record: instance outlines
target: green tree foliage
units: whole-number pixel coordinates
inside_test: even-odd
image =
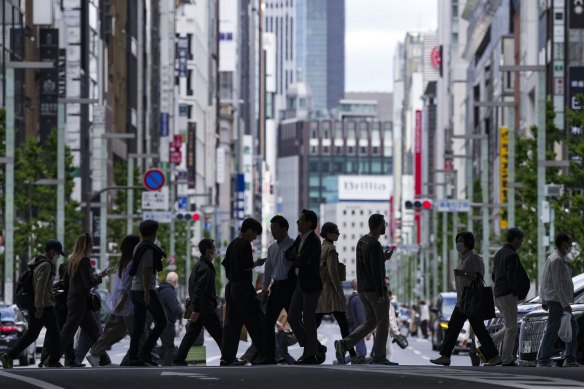
[[[582,132],[584,128],[584,111],[567,111],[568,130],[566,136],[566,144],[570,165],[567,174],[559,176],[558,183],[562,184],[564,188],[564,192],[562,196],[552,203],[556,214],[556,231],[569,233],[575,242],[579,244],[580,250],[573,250],[574,260],[570,262],[574,274],[578,274],[584,272],[584,256],[581,251],[584,244],[584,167],[582,163],[584,159],[584,138]],[[580,105],[584,104],[584,96],[580,94],[577,98]]]
[[[537,204],[537,134],[538,130],[537,126],[531,126],[528,135],[516,138],[516,161],[515,180],[522,185],[516,189],[516,226],[522,229],[525,234],[525,239],[520,252],[521,259],[530,279],[537,279],[537,217],[538,213]],[[552,146],[561,139],[561,133],[554,124],[555,115],[552,104],[549,100],[546,104],[546,159],[553,160],[556,156]],[[546,168],[546,183],[558,182],[558,169],[552,168]],[[504,234],[501,238],[501,244],[506,240]]]
[[[28,139],[19,147],[15,151],[15,175],[14,190],[15,198],[14,203],[15,221],[14,246],[15,262],[21,269],[30,258],[42,252],[45,241],[56,238],[56,216],[57,186],[35,185],[39,179],[57,179],[57,131],[53,130],[44,144],[40,145],[35,139]],[[72,247],[75,237],[81,230],[82,221],[78,203],[69,199],[74,188],[73,175],[75,170],[73,166],[73,159],[70,149],[66,146],[65,155],[65,249]],[[0,156],[5,154],[5,111],[0,108]],[[0,172],[2,214],[1,223],[4,230],[4,195],[5,189],[4,168]],[[1,255],[1,262],[3,270],[4,255]]]

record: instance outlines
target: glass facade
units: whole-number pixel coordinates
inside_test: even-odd
[[[309,148],[308,165],[308,208],[319,213],[321,203],[332,203],[338,201],[338,175],[391,175],[393,171],[392,153],[385,150],[391,150],[392,139],[391,124],[382,123],[378,121],[368,122],[347,120],[343,122],[335,121],[315,121],[310,121],[309,132],[312,144]],[[366,146],[357,145],[353,146],[346,145],[349,141],[356,142],[367,142]],[[338,145],[338,139],[343,140],[343,146]],[[325,145],[329,143],[336,146],[331,148]],[[320,145],[313,145],[316,139]],[[357,139],[357,128],[359,138]],[[342,136],[347,133],[347,137]]]

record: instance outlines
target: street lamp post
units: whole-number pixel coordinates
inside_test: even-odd
[[[13,300],[14,278],[14,167],[15,139],[14,116],[14,69],[50,69],[54,67],[53,62],[9,62],[5,63],[6,73],[6,121],[5,150],[4,164],[5,164],[5,241],[4,303],[8,305],[12,304]]]
[[[99,268],[105,270],[107,258],[107,207],[108,205],[107,200],[108,198],[106,190],[103,190],[100,195],[100,245]],[[108,153],[107,146],[107,139],[134,139],[136,134],[130,133],[103,133],[101,136],[101,145],[100,149],[101,155],[101,188],[103,189],[107,188],[108,183],[107,170]]]
[[[99,99],[77,98],[58,98],[58,115],[57,138],[57,180],[59,181],[57,184],[57,218],[56,222],[57,238],[65,248],[65,104],[95,104],[99,103]]]

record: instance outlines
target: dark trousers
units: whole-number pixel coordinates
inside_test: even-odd
[[[343,339],[349,335],[350,333],[347,317],[345,312],[331,312],[336,321],[340,329],[341,335]],[[325,314],[323,313],[316,313],[316,325],[319,329],[322,319]],[[354,346],[349,351],[350,356],[353,357],[357,355]]]
[[[54,363],[58,362],[61,354],[60,349],[60,336],[58,323],[55,308],[53,307],[45,307],[43,310],[43,314],[40,319],[35,317],[35,309],[32,309],[29,314],[28,325],[28,329],[12,349],[7,352],[8,356],[13,359],[19,356],[21,352],[25,350],[29,346],[37,339],[43,326],[47,329],[46,334],[46,338],[51,338],[49,351],[50,355],[49,363]]]
[[[215,311],[201,312],[196,322],[188,322],[185,335],[181,342],[175,357],[175,360],[179,362],[183,362],[187,359],[188,352],[197,339],[203,327],[207,330],[216,343],[221,348],[223,333],[223,329],[216,312]]]
[[[171,321],[169,320],[167,324],[160,337],[161,345],[159,354],[160,358],[160,364],[164,366],[172,366],[172,362],[174,357],[174,347],[175,349],[174,340],[176,334],[175,327],[176,321]]]
[[[424,339],[427,339],[428,337],[428,320],[422,320],[420,324],[421,331]]]
[[[66,302],[65,305],[55,307],[55,309],[58,325],[59,333],[64,325],[66,321],[67,317],[67,313]],[[51,348],[51,337],[45,336],[40,360],[42,365],[45,361],[49,361],[50,352]],[[75,358],[75,351],[73,348],[73,344],[66,350],[64,350],[65,356],[65,364],[69,365],[74,362]],[[59,348],[60,346],[60,334],[59,336]]]
[[[263,323],[264,337],[263,336],[264,355],[263,355],[266,360],[271,360],[275,358],[275,349],[276,345],[275,332],[275,324],[283,308],[288,312],[293,291],[293,287],[290,281],[286,280],[284,281],[276,281],[272,284],[270,294],[267,299],[266,306],[266,310]]]
[[[483,319],[478,318],[468,317],[460,311],[460,309],[456,305],[448,324],[448,329],[446,332],[440,355],[450,357],[454,348],[460,332],[466,320],[469,320],[470,324],[476,335],[481,345],[481,349],[488,360],[498,355],[498,352],[491,337],[485,327]]]
[[[131,291],[131,298],[134,308],[134,313],[135,321],[130,343],[129,358],[133,360],[137,360],[140,353],[140,358],[144,360],[149,360],[151,352],[166,326],[168,321],[163,307],[159,299],[157,294],[154,290],[150,290],[150,303],[148,306],[144,301],[144,291]],[[143,345],[141,350],[139,350],[140,339],[143,333],[146,322],[146,317],[148,311],[155,320],[155,325],[148,337]]]
[[[288,313],[288,321],[299,342],[300,346],[304,348],[303,356],[316,356],[318,349],[318,342],[316,326],[316,310],[321,291],[310,293],[306,293],[302,291],[299,280],[297,281],[290,305],[290,309]]]
[[[67,350],[72,346],[75,334],[78,328],[82,329],[90,343],[90,347],[99,338],[100,330],[94,316],[94,313],[88,309],[88,295],[73,295],[68,295],[67,302],[67,318],[65,323],[61,330],[61,351]]]
[[[245,325],[254,345],[263,357],[262,331],[263,315],[261,310],[259,301],[255,290],[251,284],[244,282],[228,282],[225,289],[226,309],[221,350],[222,350],[222,361],[229,363],[235,361],[237,352],[242,325]]]

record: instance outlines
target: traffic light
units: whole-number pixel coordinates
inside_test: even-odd
[[[431,210],[433,207],[433,203],[432,199],[416,199],[414,200],[406,200],[404,203],[405,209],[410,210]]]
[[[198,212],[192,212],[194,213],[188,212],[180,212],[176,214],[176,220],[179,221],[186,221],[184,222],[192,221],[196,222],[200,220],[202,215]]]

